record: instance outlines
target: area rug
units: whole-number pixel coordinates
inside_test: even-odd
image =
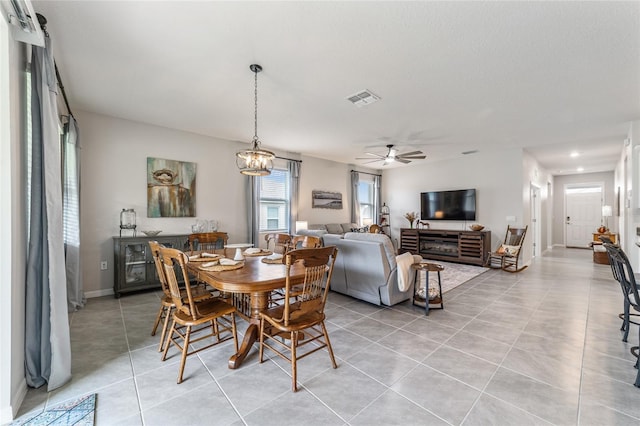
[[[424,260],[427,262],[441,264],[445,268],[441,273],[441,281],[443,294],[455,288],[477,276],[489,270],[490,268],[439,261]],[[438,274],[434,272],[429,272],[429,288],[437,287],[438,283]],[[424,278],[422,275],[419,282],[424,284]]]
[[[65,426],[94,426],[96,394],[92,394],[70,401],[64,402],[39,413],[28,415],[23,419],[18,419],[9,425],[42,426],[46,425]]]

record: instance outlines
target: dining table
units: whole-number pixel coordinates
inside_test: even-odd
[[[202,263],[194,262],[187,263],[188,270],[195,276],[198,281],[203,282],[229,296],[239,315],[246,320],[249,324],[238,352],[231,356],[228,363],[230,369],[237,369],[246,357],[259,336],[260,313],[265,311],[269,306],[269,295],[274,290],[286,287],[286,266],[282,263],[266,263],[262,261],[266,256],[246,256],[242,267],[237,269],[218,271],[209,271],[201,267]],[[304,266],[298,262],[291,266],[290,277],[292,286],[304,282],[305,272]]]

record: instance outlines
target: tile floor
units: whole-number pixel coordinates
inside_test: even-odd
[[[289,365],[276,358],[259,365],[255,347],[241,368],[229,371],[226,362],[232,350],[229,344],[203,352],[187,361],[184,383],[176,385],[177,355],[162,363],[157,348],[158,338],[149,335],[158,304],[158,293],[152,292],[115,298],[90,299],[85,309],[71,315],[73,379],[70,384],[48,395],[44,390],[30,390],[19,414],[92,392],[98,392],[96,425],[396,425],[576,425],[640,425],[640,390],[633,387],[636,372],[629,348],[638,342],[638,328],[633,326],[628,344],[621,341],[617,313],[622,309],[622,297],[617,283],[613,281],[609,267],[592,263],[590,250],[555,248],[518,275],[492,270],[445,294],[445,311],[433,310],[427,318],[422,310],[405,303],[387,309],[332,293],[327,311],[329,332],[340,367],[333,371],[327,354],[323,350],[299,362],[300,391],[290,393]]]

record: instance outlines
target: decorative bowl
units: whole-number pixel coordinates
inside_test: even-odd
[[[144,231],[140,231],[147,236],[152,237],[157,235],[163,231],[159,230],[142,230]]]
[[[468,227],[473,231],[480,231],[484,229],[484,226],[480,224],[473,224]]]

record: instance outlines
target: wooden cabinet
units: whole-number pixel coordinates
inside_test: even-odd
[[[156,271],[155,264],[148,243],[150,240],[154,240],[167,247],[177,248],[183,251],[187,246],[188,235],[166,235],[162,236],[146,237],[147,236],[132,237],[113,237],[114,247],[114,263],[115,267],[114,282],[114,297],[119,298],[123,293],[147,289],[160,288],[160,283]]]
[[[419,249],[418,234],[418,230],[416,229],[403,228],[400,230],[401,240],[399,251],[401,253],[409,251],[413,254],[418,254]]]
[[[402,228],[401,233],[400,253],[407,252],[420,255],[426,259],[439,260],[478,265],[485,265],[491,245],[491,233],[486,231],[431,230]]]

